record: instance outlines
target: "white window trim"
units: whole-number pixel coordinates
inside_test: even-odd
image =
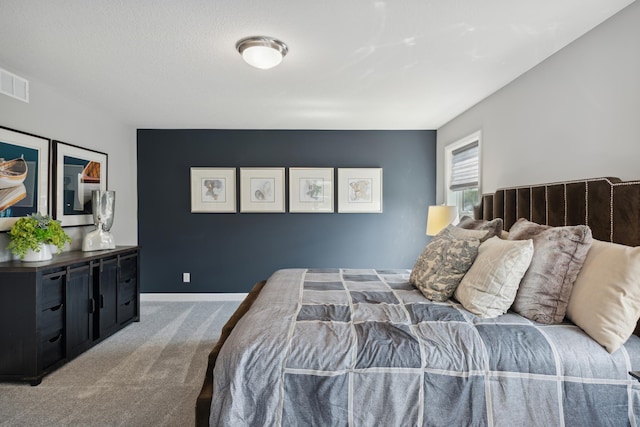
[[[446,205],[455,205],[453,193],[449,188],[449,183],[451,179],[452,167],[451,169],[453,152],[460,148],[477,141],[478,145],[479,166],[478,173],[478,190],[481,195],[482,193],[482,131],[477,131],[463,138],[449,144],[444,147],[444,152],[445,156],[444,163],[444,187],[445,201]]]

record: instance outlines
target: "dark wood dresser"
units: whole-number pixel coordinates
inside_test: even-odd
[[[28,381],[33,385],[39,384],[44,376],[134,321],[139,321],[139,246],[123,246],[115,249],[89,252],[73,251],[54,255],[53,260],[42,262],[30,262],[12,261],[0,263],[0,380]]]

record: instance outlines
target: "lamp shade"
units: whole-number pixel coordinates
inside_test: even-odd
[[[253,36],[242,39],[236,44],[236,48],[246,62],[252,66],[261,69],[270,69],[280,64],[283,58],[288,53],[288,47],[281,41],[270,37],[262,36]]]
[[[427,220],[426,236],[434,236],[453,222],[454,222],[458,215],[457,206],[451,206],[440,205],[436,206],[429,206]]]

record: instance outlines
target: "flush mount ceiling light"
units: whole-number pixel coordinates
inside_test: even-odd
[[[237,50],[248,64],[256,68],[265,69],[273,68],[279,64],[288,51],[287,45],[281,41],[268,36],[251,36],[238,41],[236,45]]]

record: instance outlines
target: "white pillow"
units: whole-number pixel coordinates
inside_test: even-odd
[[[565,315],[609,352],[613,353],[632,335],[640,316],[640,247],[632,247],[600,241],[594,239],[583,266],[574,284]]]
[[[515,298],[520,282],[531,262],[534,250],[532,239],[515,241],[505,240],[495,236],[480,244],[477,257],[458,287],[455,292],[455,297],[463,306],[467,310],[483,318],[493,318],[505,313],[511,306]]]

